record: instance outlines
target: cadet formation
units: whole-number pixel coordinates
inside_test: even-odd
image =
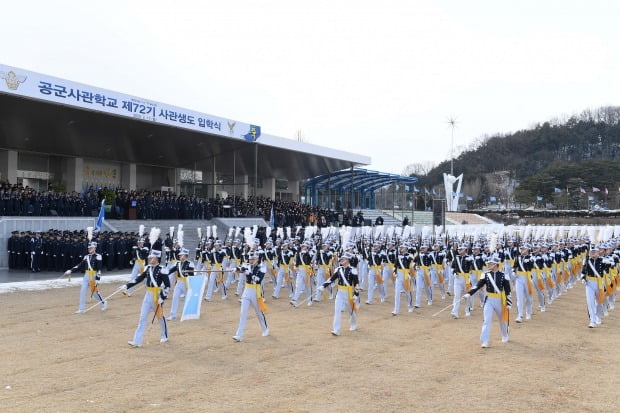
[[[424,306],[433,306],[442,312],[449,309],[453,320],[481,313],[483,320],[480,341],[483,348],[489,347],[493,317],[497,319],[502,343],[509,343],[509,323],[531,323],[578,283],[585,285],[587,309],[587,328],[597,328],[615,307],[616,287],[619,281],[620,239],[612,236],[589,236],[586,232],[537,238],[524,233],[482,234],[460,236],[417,234],[408,226],[397,231],[374,228],[325,228],[307,227],[267,229],[259,233],[256,228],[232,228],[223,240],[213,236],[202,237],[195,248],[183,244],[181,230],[175,238],[160,239],[158,229],[146,239],[141,228],[136,237],[129,236],[125,268],[132,268],[131,281],[120,289],[129,296],[143,282],[146,288],[137,329],[129,345],[140,348],[150,313],[159,320],[162,343],[168,341],[168,322],[179,318],[189,278],[197,274],[207,274],[203,299],[207,306],[232,297],[241,303],[239,326],[232,339],[238,342],[243,341],[249,308],[253,309],[264,337],[269,335],[265,301],[270,300],[288,300],[295,311],[329,300],[334,301],[334,316],[331,332],[335,337],[341,335],[342,317],[348,318],[349,331],[357,331],[360,307],[378,306],[393,316],[405,316]],[[61,255],[52,267],[62,266],[71,268],[66,273],[84,273],[77,313],[84,313],[87,293],[96,298],[102,311],[109,305],[101,296],[97,288],[99,276],[106,263],[104,244],[109,234],[99,234],[101,242],[88,241],[82,256],[75,251],[67,256]],[[40,233],[30,237],[29,251],[43,250]],[[23,256],[11,254],[12,265],[25,265]],[[172,304],[166,321],[164,304],[172,291]],[[71,239],[73,234],[52,233],[50,238]],[[31,258],[31,266],[38,268],[37,259]]]

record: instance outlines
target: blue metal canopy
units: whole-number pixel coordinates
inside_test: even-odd
[[[316,204],[318,197],[318,190],[324,190],[359,194],[362,199],[364,194],[371,193],[378,189],[388,185],[397,184],[405,185],[406,190],[408,185],[412,186],[410,189],[413,191],[413,185],[419,180],[417,178],[358,168],[350,168],[311,178],[305,182],[305,186],[306,192],[310,199],[310,203]],[[370,200],[368,207],[374,204],[374,200]],[[366,202],[362,201],[363,206],[366,206]]]

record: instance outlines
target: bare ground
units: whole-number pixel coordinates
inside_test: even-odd
[[[480,349],[481,310],[477,308],[472,317],[453,320],[448,311],[431,317],[450,302],[438,300],[430,307],[392,317],[390,302],[360,308],[358,332],[348,332],[348,318],[344,317],[341,337],[330,335],[334,303],[326,301],[293,309],[287,299],[269,300],[268,322],[272,336],[263,338],[256,317],[251,313],[243,343],[235,343],[231,338],[238,324],[239,302],[234,299],[203,304],[201,320],[169,322],[170,342],[160,345],[158,323],[149,328],[143,348],[133,349],[127,345],[137,324],[143,292],[129,298],[114,296],[106,313],[96,308],[84,315],[75,315],[79,288],[0,294],[1,319],[0,360],[0,409],[5,412],[142,411],[293,412],[333,412],[474,411],[478,412],[523,411],[601,412],[618,410],[618,369],[620,335],[618,309],[598,328],[588,330],[584,289],[580,284],[549,306],[546,313],[536,312],[532,320],[522,324],[511,323],[510,343],[501,344],[498,324],[494,322],[490,349]],[[104,295],[117,287],[109,284],[101,286]]]

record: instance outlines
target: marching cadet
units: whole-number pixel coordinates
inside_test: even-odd
[[[244,242],[243,247],[241,254],[241,265],[245,264],[249,266],[249,262],[248,258],[251,251],[251,246]],[[243,291],[245,287],[245,282],[244,276],[240,273],[235,294],[237,296],[242,296]],[[259,256],[259,262],[260,260],[260,253],[257,252]],[[235,267],[239,269],[239,266]],[[241,303],[241,298],[239,300]]]
[[[471,256],[473,260],[472,263],[472,268],[470,274],[470,280],[472,285],[476,285],[482,276],[485,263],[485,259],[481,251],[481,246],[478,244],[474,244],[472,248],[472,252]],[[484,297],[485,291],[480,290],[478,293],[480,305],[482,307],[484,303]],[[470,311],[473,311],[475,304],[475,298],[472,298],[471,302]]]
[[[412,292],[411,277],[413,270],[413,263],[414,257],[408,252],[409,244],[403,243],[400,247],[395,269],[396,275],[395,290],[394,309],[391,314],[395,316],[399,314],[400,308],[400,304],[401,292],[405,292],[407,300],[408,312],[414,312]]]
[[[461,299],[461,295],[464,291],[468,291],[471,287],[471,283],[470,274],[472,267],[473,258],[467,255],[468,246],[465,244],[461,244],[457,249],[458,255],[453,259],[452,268],[454,275],[454,290],[453,309],[451,313],[454,319],[458,319]],[[466,310],[465,315],[470,316],[471,298],[467,298],[465,304]]]
[[[516,275],[513,274],[514,263],[516,258],[519,254],[519,248],[515,244],[514,239],[511,238],[507,240],[507,244],[504,248],[504,271],[506,276],[511,280],[515,280]]]
[[[265,314],[267,310],[262,297],[261,285],[265,276],[264,266],[260,264],[260,256],[256,251],[247,256],[251,267],[240,267],[245,283],[245,288],[242,295],[241,301],[240,318],[238,328],[233,338],[234,341],[239,342],[243,340],[247,319],[248,310],[251,305],[254,309],[256,314],[262,331],[262,336],[265,337],[269,335],[269,329],[267,325]]]
[[[311,264],[314,257],[312,253],[309,249],[309,242],[304,242],[301,246],[301,250],[295,255],[295,266],[297,271],[296,278],[296,282],[294,296],[290,302],[293,306],[297,306],[298,300],[301,294],[305,292],[308,299],[308,306],[312,306],[312,275]]]
[[[338,284],[338,290],[334,302],[334,315],[332,333],[335,337],[340,335],[341,319],[341,313],[346,310],[350,316],[350,331],[357,331],[357,314],[356,299],[359,295],[358,284],[358,278],[356,270],[350,266],[350,261],[353,256],[351,253],[345,252],[340,258],[340,266],[336,268],[333,275],[324,283],[318,289],[323,290],[328,286],[336,281]]]
[[[600,306],[604,300],[605,293],[603,283],[604,283],[603,276],[603,261],[599,256],[599,247],[593,246],[589,252],[589,256],[585,261],[582,271],[581,280],[585,287],[587,305],[590,323],[588,328],[594,328],[602,323],[601,314],[602,316],[602,306]]]
[[[415,283],[416,287],[415,308],[420,308],[421,304],[423,290],[425,292],[428,306],[432,305],[432,292],[429,269],[432,261],[429,253],[428,252],[428,245],[424,242],[420,247],[419,253],[415,256],[414,263],[417,267]]]
[[[608,245],[608,250],[611,267],[610,269],[611,287],[611,292],[608,298],[608,309],[612,311],[615,307],[616,296],[616,292],[618,284],[618,265],[620,261],[620,252],[615,247],[615,242],[613,242]]]
[[[368,256],[369,273],[368,274],[368,294],[366,304],[370,305],[373,301],[375,288],[379,289],[380,302],[384,302],[387,296],[386,290],[383,277],[383,265],[387,260],[387,256],[385,252],[381,250],[381,244],[379,241],[375,241]]]
[[[511,307],[511,293],[509,280],[505,277],[504,273],[499,271],[499,266],[500,262],[496,257],[492,257],[486,263],[488,269],[479,280],[476,286],[467,292],[463,297],[468,298],[481,288],[486,286],[486,293],[483,308],[483,323],[480,337],[482,349],[489,347],[489,339],[493,314],[495,313],[499,321],[503,344],[509,341],[508,329],[509,321],[509,316],[508,312]]]
[[[332,266],[333,252],[329,250],[329,245],[325,241],[321,245],[321,250],[317,254],[316,262],[318,266],[317,271],[317,285],[322,285],[331,275],[330,271]],[[322,297],[322,292],[317,289],[315,297],[315,301],[320,302]]]
[[[266,267],[266,274],[270,276],[271,281],[275,284],[277,283],[277,276],[274,269],[275,266],[274,263],[276,259],[276,251],[274,247],[273,248],[273,243],[271,239],[267,239],[264,244],[263,253],[264,251],[264,263]]]
[[[279,298],[281,288],[286,284],[289,289],[289,298],[292,298],[294,294],[294,285],[290,276],[290,271],[291,259],[293,259],[295,254],[289,249],[289,240],[284,240],[281,247],[277,248],[278,260],[278,271],[276,279],[276,285],[272,297],[276,299]]]
[[[368,257],[371,250],[370,239],[365,237],[358,242],[357,248],[359,253],[358,276],[360,282],[359,289],[362,290],[366,290],[368,287],[368,275],[369,271],[368,262]]]
[[[431,273],[431,288],[438,284],[440,290],[441,298],[444,299],[446,294],[444,280],[444,271],[443,271],[445,255],[446,255],[442,248],[441,244],[438,242],[433,243],[433,249],[430,254],[431,260],[430,275]]]
[[[179,302],[181,298],[185,297],[189,288],[189,282],[188,277],[194,275],[194,264],[188,258],[190,252],[186,248],[182,248],[179,253],[179,260],[174,267],[168,267],[169,276],[176,272],[176,280],[173,292],[172,302],[169,316],[168,316],[167,320],[175,320]]]
[[[229,289],[235,280],[235,268],[239,268],[241,264],[242,253],[242,249],[240,247],[240,243],[239,239],[233,239],[231,245],[226,247],[226,253],[228,257],[228,267],[229,273],[227,279],[228,284],[225,286]]]
[[[98,290],[98,285],[100,278],[102,266],[102,259],[101,255],[96,253],[97,242],[90,242],[88,245],[88,253],[79,264],[70,269],[65,272],[65,275],[70,275],[71,273],[84,272],[80,294],[79,307],[75,314],[83,314],[85,311],[86,295],[89,289],[92,297],[94,294],[99,301],[99,303],[103,312],[107,309],[107,302],[103,300]]]
[[[149,252],[148,248],[144,246],[144,238],[139,238],[136,243],[136,246],[132,246],[132,257],[130,263],[132,265],[132,269],[130,281],[134,281],[138,275],[143,273],[144,271],[146,259]],[[123,293],[128,296],[131,296],[132,290],[127,290]]]
[[[532,271],[532,278],[534,290],[538,298],[540,312],[546,312],[545,300],[546,281],[544,271],[545,261],[546,257],[542,253],[540,244],[534,244],[531,259],[533,264]]]
[[[455,247],[453,243],[448,243],[445,250],[444,265],[443,267],[445,276],[443,277],[448,279],[448,287],[446,293],[449,296],[453,294],[454,290],[454,273],[452,269],[453,262],[455,255]]]
[[[524,244],[520,246],[519,254],[516,258],[512,273],[516,274],[515,285],[517,304],[517,309],[518,313],[515,321],[519,323],[523,322],[523,314],[525,309],[525,319],[527,320],[531,319],[533,307],[532,295],[533,293],[533,285],[531,277],[531,273],[533,266],[532,258],[529,254],[529,244]]]
[[[381,296],[380,302],[384,303],[387,298],[387,282],[391,277],[394,282],[393,276],[398,253],[395,247],[395,242],[392,240],[388,240],[386,243],[386,248],[385,252],[386,258],[385,263],[383,267],[383,271],[382,275],[383,283],[381,288],[385,290],[385,296]]]
[[[140,317],[137,328],[134,334],[133,340],[128,341],[129,345],[134,348],[141,347],[143,342],[143,338],[150,312],[153,311],[159,320],[160,328],[160,343],[164,343],[168,341],[168,334],[166,320],[163,314],[163,303],[167,298],[170,286],[170,281],[167,270],[160,265],[161,252],[156,250],[151,250],[148,256],[148,265],[143,273],[138,276],[135,281],[128,283],[120,288],[125,289],[130,289],[144,280],[146,283],[146,290],[141,309]]]
[[[612,274],[612,269],[614,268],[615,264],[613,257],[611,255],[611,246],[607,244],[601,244],[600,249],[599,256],[602,258],[604,271],[603,272],[604,279],[603,284],[605,293],[603,302],[599,304],[605,317],[609,316],[610,302],[614,288],[614,282]]]
[[[215,288],[217,283],[222,290],[221,298],[226,301],[227,297],[227,289],[223,282],[223,273],[224,271],[223,262],[226,257],[226,253],[222,248],[222,244],[220,240],[216,240],[214,243],[214,248],[211,253],[211,272],[209,277],[205,299],[207,301],[211,301]]]
[[[541,253],[543,260],[543,272],[545,283],[545,287],[548,293],[548,303],[552,305],[552,303],[556,297],[555,295],[556,281],[554,278],[555,272],[553,271],[554,255],[549,249],[549,245],[546,243],[541,244]]]

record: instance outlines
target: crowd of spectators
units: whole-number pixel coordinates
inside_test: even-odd
[[[322,227],[339,221],[338,212],[291,201],[275,200],[263,196],[245,198],[238,196],[223,198],[218,196],[214,199],[199,198],[194,196],[169,192],[141,190],[131,191],[120,188],[113,189],[103,188],[89,188],[80,193],[76,192],[40,191],[27,187],[0,182],[0,216],[61,216],[66,217],[97,216],[103,199],[107,199],[110,205],[105,217],[111,219],[167,220],[204,219],[209,220],[215,217],[262,217],[269,223],[273,207],[274,223],[277,227],[316,225]],[[350,211],[341,211],[340,222],[350,225],[360,223],[358,218]]]

